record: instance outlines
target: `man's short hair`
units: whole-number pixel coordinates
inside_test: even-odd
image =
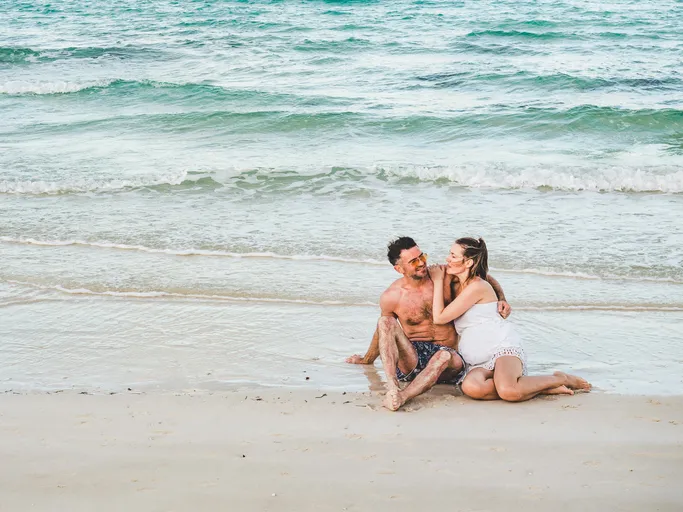
[[[389,243],[387,247],[387,256],[389,261],[392,265],[396,265],[400,258],[400,255],[403,250],[407,250],[417,246],[417,243],[410,237],[399,237]]]

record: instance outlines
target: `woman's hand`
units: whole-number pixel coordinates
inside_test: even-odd
[[[431,279],[436,282],[437,281],[443,281],[445,274],[445,265],[433,265],[428,267],[429,274]]]

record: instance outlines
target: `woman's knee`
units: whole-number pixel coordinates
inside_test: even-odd
[[[475,399],[480,397],[480,385],[475,382],[466,380],[462,383],[461,387],[463,394]]]
[[[499,397],[503,400],[513,402],[517,402],[522,400],[523,396],[521,392],[516,385],[509,384],[497,384],[496,387]]]
[[[486,384],[486,381],[482,382],[477,380],[465,380],[462,384],[462,392],[467,396],[474,399],[481,399],[489,395],[490,390],[488,388],[492,386]]]

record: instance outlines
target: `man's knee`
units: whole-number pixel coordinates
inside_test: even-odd
[[[445,369],[451,361],[452,355],[449,351],[444,350],[440,350],[430,359],[429,363],[436,365]]]
[[[464,369],[465,365],[463,358],[458,354],[456,353],[451,353],[450,362],[449,361],[449,366],[455,370],[460,371]]]
[[[521,392],[518,387],[511,384],[500,384],[496,386],[499,397],[503,400],[513,402],[521,401],[523,396]]]
[[[398,327],[398,323],[396,319],[392,317],[386,316],[381,316],[378,321],[377,326],[380,332],[384,332],[385,333],[390,332],[394,330]]]

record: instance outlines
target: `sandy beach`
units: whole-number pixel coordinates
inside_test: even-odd
[[[683,39],[683,1],[657,0],[520,2],[366,1],[40,2],[0,2],[0,504],[0,512],[258,512],[683,511]],[[590,381],[592,393],[539,397],[525,403],[473,402],[451,387],[437,387],[394,414],[381,406],[398,326],[408,338],[457,347],[470,368],[503,353],[526,354],[529,376],[566,372]],[[460,295],[459,341],[442,311],[426,266],[447,263],[461,286],[442,286],[447,296]],[[494,277],[513,313],[502,326],[491,294],[473,297],[471,276]],[[414,237],[407,260],[387,247],[398,237]],[[499,364],[496,388],[504,396],[513,372]],[[386,369],[368,346],[380,330]],[[375,365],[347,364],[354,353]],[[422,346],[423,364],[434,347]]]
[[[380,393],[340,393],[270,389],[221,391],[217,393],[91,395],[68,392],[45,394],[5,394],[0,397],[0,511],[109,510],[154,511],[217,510],[263,511],[424,510],[432,506],[454,510],[642,510],[677,511],[683,509],[680,479],[683,474],[683,397],[635,397],[596,393],[565,397],[546,397],[519,404],[473,402],[441,386],[394,414],[380,407]]]

